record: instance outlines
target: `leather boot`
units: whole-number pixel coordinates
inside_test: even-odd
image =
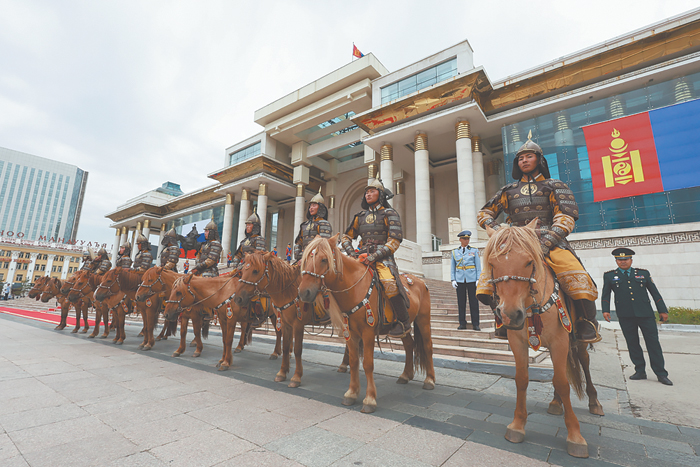
[[[404,298],[398,295],[389,299],[396,317],[396,323],[388,333],[389,337],[396,338],[403,338],[410,330],[410,326],[409,315],[403,299]]]
[[[578,316],[575,325],[575,335],[578,340],[585,343],[594,343],[599,342],[602,338],[599,333],[600,326],[597,320],[595,302],[583,299],[575,301]]]

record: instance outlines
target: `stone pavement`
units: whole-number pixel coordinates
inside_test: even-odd
[[[424,391],[420,380],[404,385],[394,384],[403,364],[389,360],[376,360],[379,407],[374,415],[359,414],[360,404],[347,409],[340,404],[350,377],[335,371],[341,355],[323,350],[305,350],[302,386],[296,390],[272,381],[281,361],[267,359],[273,345],[268,340],[258,339],[242,353],[234,355],[232,370],[218,373],[214,366],[221,354],[221,340],[211,335],[200,358],[191,358],[191,350],[178,359],[169,357],[178,344],[173,339],[158,343],[150,353],[136,350],[138,327],[129,326],[124,346],[114,346],[110,340],[87,339],[85,335],[53,331],[53,325],[0,314],[0,466],[121,465],[222,465],[338,466],[347,465],[628,465],[699,465],[700,432],[697,418],[680,425],[634,417],[634,413],[659,420],[658,413],[674,409],[683,398],[690,420],[700,404],[688,397],[693,387],[675,362],[677,351],[685,349],[680,360],[691,359],[695,342],[681,335],[672,346],[661,336],[671,376],[677,386],[668,388],[652,380],[626,383],[625,355],[616,332],[608,331],[592,356],[594,377],[606,417],[588,415],[587,402],[574,400],[591,459],[573,459],[565,453],[566,432],[562,418],[545,413],[552,394],[551,383],[531,381],[528,396],[529,416],[525,443],[515,445],[504,440],[505,426],[512,420],[515,390],[513,380],[502,376],[437,367],[437,389]],[[659,411],[659,400],[667,405]]]

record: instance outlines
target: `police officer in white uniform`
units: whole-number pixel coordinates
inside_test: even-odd
[[[458,307],[459,315],[459,325],[458,330],[465,330],[467,325],[466,316],[466,307],[467,295],[469,299],[471,322],[474,330],[480,331],[479,322],[479,303],[476,298],[476,283],[481,273],[481,264],[478,249],[469,246],[471,232],[467,229],[458,234],[461,246],[453,250],[451,258],[451,279],[453,287],[457,290]]]

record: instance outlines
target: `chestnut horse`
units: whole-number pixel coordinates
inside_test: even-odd
[[[374,365],[374,343],[376,336],[387,334],[391,327],[378,321],[376,313],[379,300],[377,282],[369,267],[354,259],[341,253],[337,245],[338,234],[330,239],[318,237],[307,246],[302,257],[301,266],[302,279],[299,288],[299,297],[306,303],[313,303],[319,293],[328,295],[330,305],[328,310],[335,327],[341,329],[348,345],[350,361],[350,386],[343,399],[343,405],[352,405],[356,402],[360,388],[359,365],[359,341],[363,342],[363,366],[367,382],[366,396],[363,402],[362,413],[373,413],[376,409],[377,393],[373,375]],[[405,354],[404,370],[397,383],[404,384],[413,379],[415,370],[426,372],[423,389],[435,389],[435,372],[433,364],[430,315],[430,294],[424,282],[417,277],[402,275],[401,279],[410,299],[409,316],[414,325],[415,341],[409,333],[402,338]],[[375,311],[373,325],[368,324],[367,316],[371,313],[370,309]]]
[[[109,319],[108,308],[103,304],[94,299],[94,292],[102,280],[102,276],[95,274],[88,270],[80,270],[71,277],[73,284],[68,295],[68,299],[73,303],[79,304],[86,307],[93,306],[96,315],[95,320],[95,326],[92,333],[87,337],[94,338],[99,334],[100,322],[104,320],[105,330],[105,334],[101,337],[106,338],[109,333]]]
[[[173,271],[165,270],[161,267],[156,266],[149,269],[143,274],[142,281],[135,294],[135,301],[148,303],[160,310],[161,306],[170,295],[174,282],[183,275]],[[199,357],[203,349],[202,332],[208,338],[209,321],[203,323],[201,308],[183,310],[181,317],[181,336],[179,348],[173,352],[173,357],[178,357],[184,353],[186,348],[186,341],[189,321],[191,320],[195,337],[190,345],[197,347],[192,357]],[[165,319],[164,330],[171,326],[177,327],[177,318],[172,320]]]
[[[176,280],[173,286],[170,297],[166,302],[165,315],[167,320],[172,318],[179,308],[198,306],[215,311],[219,317],[222,334],[223,348],[222,357],[217,364],[219,371],[227,370],[232,365],[232,345],[236,323],[241,322],[241,347],[248,334],[253,330],[249,327],[245,328],[244,323],[249,324],[251,320],[247,309],[235,305],[233,299],[238,287],[238,278],[233,275],[214,277],[201,277],[189,274]],[[277,338],[275,348],[269,359],[276,359],[281,353],[281,332],[276,330]],[[274,322],[275,318],[274,313],[270,313],[270,320]]]
[[[41,293],[43,292],[43,289],[47,282],[51,278],[48,276],[43,276],[36,280],[33,286],[28,293],[28,297],[34,299],[38,301],[40,300]]]
[[[558,284],[553,273],[546,264],[535,230],[537,218],[525,227],[503,227],[497,231],[487,227],[490,238],[484,253],[484,269],[490,273],[499,302],[494,312],[507,330],[508,340],[515,359],[517,398],[513,421],[508,425],[505,437],[511,442],[518,443],[524,440],[527,417],[526,398],[528,383],[528,343],[533,342],[537,346],[538,332],[541,345],[549,348],[554,371],[553,382],[556,397],[550,405],[549,413],[555,413],[563,406],[567,436],[567,452],[573,457],[588,457],[587,443],[581,434],[579,422],[572,408],[570,396],[570,383],[579,397],[583,395],[581,363],[586,375],[590,412],[602,415],[602,408],[597,399],[597,392],[590,381],[589,362],[585,344],[579,344],[572,333],[568,332],[564,325],[575,321],[568,313],[565,302],[558,294]]]
[[[77,333],[80,328],[80,315],[82,314],[84,322],[84,327],[81,333],[86,333],[89,328],[88,319],[88,310],[90,305],[89,301],[72,298],[69,296],[77,279],[76,274],[78,273],[75,273],[62,282],[60,292],[67,297],[69,301],[76,311],[76,326],[71,333]]]
[[[71,303],[68,299],[66,294],[61,293],[61,288],[63,287],[63,283],[60,279],[54,278],[49,278],[46,282],[40,296],[41,302],[46,303],[53,298],[56,298],[60,305],[61,309],[61,316],[59,324],[55,328],[55,330],[63,330],[67,324],[67,317],[70,309]],[[80,327],[80,310],[76,308],[76,326],[72,332],[77,333]]]

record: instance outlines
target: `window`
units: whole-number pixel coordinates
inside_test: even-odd
[[[3,266],[5,269],[9,268],[9,263],[7,262],[5,262]]]
[[[0,273],[0,281],[3,281],[4,277],[4,274],[2,273]]]
[[[452,59],[391,84],[381,88],[381,103],[383,104],[446,80],[458,74],[456,57]]]
[[[40,267],[40,271],[45,271],[46,265],[41,265]]]
[[[22,282],[23,278],[23,275],[21,274],[17,274],[16,277],[16,282]]]
[[[243,149],[241,149],[229,155],[229,165],[233,165],[237,163],[251,158],[260,154],[261,154],[261,141],[254,144]]]

